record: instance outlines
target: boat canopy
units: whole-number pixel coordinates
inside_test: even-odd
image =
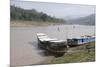
[[[42,33],[37,33],[37,36],[46,36],[46,34]]]

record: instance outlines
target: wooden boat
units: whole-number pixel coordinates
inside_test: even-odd
[[[95,40],[95,36],[83,36],[79,38],[77,38],[67,39],[67,44],[70,46],[76,46],[83,45],[87,43],[94,42]]]
[[[65,53],[67,48],[67,44],[66,40],[59,40],[55,38],[49,38],[46,34],[42,33],[38,33],[37,36],[38,44],[39,48],[43,49],[52,53],[57,54],[55,55],[60,56],[64,55],[64,53]]]

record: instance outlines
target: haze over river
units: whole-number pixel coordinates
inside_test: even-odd
[[[41,26],[37,27],[36,26],[32,27],[11,27],[10,32],[11,30],[10,34],[11,32],[11,41],[10,39],[11,43],[11,65],[17,66],[20,65],[29,65],[36,64],[40,64],[50,59],[47,59],[51,57],[49,56],[43,56],[41,53],[42,51],[38,49],[37,48],[37,40],[36,33],[44,33],[48,35],[48,36],[52,38],[56,38],[60,40],[64,39],[62,40],[64,40],[68,38],[74,38],[79,37],[85,35],[94,35],[95,33],[95,26],[91,26],[79,25],[57,25],[53,26],[43,26],[45,27]]]

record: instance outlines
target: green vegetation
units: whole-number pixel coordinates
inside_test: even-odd
[[[69,52],[67,53],[65,53],[67,54],[61,57],[55,58],[50,62],[49,63],[49,64],[54,63],[54,64],[63,63],[70,63],[83,62],[90,62],[95,61],[95,43],[93,43],[95,42],[91,43],[87,46],[89,47],[88,50],[86,44],[85,46],[81,46],[72,48],[69,48]]]
[[[11,9],[10,15],[11,13],[11,21],[32,21],[43,22],[47,23],[45,22],[51,22],[55,23],[53,22],[59,23],[60,22],[61,23],[66,22],[62,19],[60,19],[53,17],[52,17],[42,12],[39,12],[34,9],[28,10],[17,7],[13,6],[11,6],[10,11]]]

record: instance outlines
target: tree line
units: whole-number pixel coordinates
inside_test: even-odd
[[[40,21],[47,22],[45,21],[52,22],[66,22],[62,19],[60,19],[53,17],[50,16],[45,13],[36,11],[35,9],[27,10],[14,6],[10,6],[10,10],[11,20],[17,20],[30,21]]]

